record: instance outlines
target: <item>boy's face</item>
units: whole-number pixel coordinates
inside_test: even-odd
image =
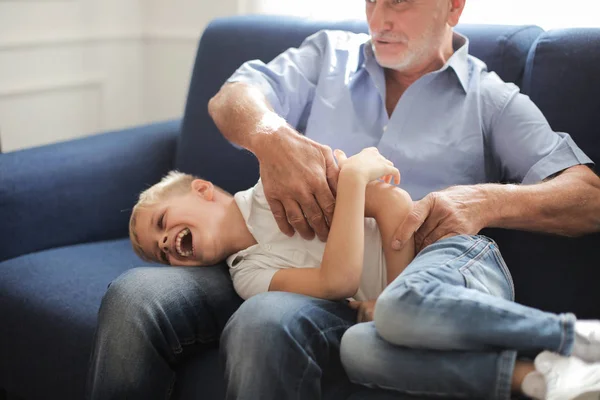
[[[140,243],[145,254],[155,261],[176,266],[188,266],[211,265],[222,260],[220,243],[214,232],[217,232],[215,214],[219,205],[213,200],[214,188],[209,182],[195,179],[189,192],[185,194],[173,195],[167,199],[153,206],[139,208],[135,228]]]

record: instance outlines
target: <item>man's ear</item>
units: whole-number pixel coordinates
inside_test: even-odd
[[[193,192],[199,195],[203,198],[208,201],[212,201],[214,196],[214,185],[210,182],[205,180],[199,179],[194,179],[191,184]]]
[[[448,24],[453,27],[454,27],[458,24],[463,11],[465,6],[466,0],[449,0],[449,4],[450,8],[448,18]]]

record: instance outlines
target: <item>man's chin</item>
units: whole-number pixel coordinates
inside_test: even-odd
[[[381,67],[398,71],[402,71],[407,70],[411,63],[403,60],[397,60],[399,59],[394,60],[376,57],[378,63]]]
[[[407,68],[410,64],[409,58],[403,55],[395,54],[387,54],[380,52],[375,51],[375,58],[378,64],[384,68],[392,69],[397,70],[403,70]]]

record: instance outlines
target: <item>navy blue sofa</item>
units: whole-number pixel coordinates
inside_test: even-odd
[[[207,103],[230,74],[246,60],[257,58],[267,61],[289,47],[299,45],[306,36],[323,28],[366,32],[364,21],[318,22],[294,18],[243,16],[215,20],[207,27],[200,42],[183,119],[151,125],[0,155],[0,396],[12,399],[82,399],[98,309],[108,284],[127,269],[148,264],[135,257],[127,238],[127,222],[137,194],[172,168],[201,175],[232,192],[250,187],[258,178],[258,165],[253,155],[230,145],[218,132],[207,113]],[[600,29],[573,29],[545,32],[536,26],[461,26],[457,29],[471,39],[471,53],[483,60],[506,81],[515,82],[544,112],[554,129],[569,132],[591,158],[600,162]],[[575,239],[501,230],[487,230],[487,234],[497,239],[515,279],[518,301],[550,311],[575,311],[579,317],[600,318],[599,262],[600,234]],[[175,367],[178,377],[174,399],[223,399],[223,380],[218,361],[217,343],[212,343],[201,355]],[[222,265],[213,267],[215,279],[227,279],[227,269]],[[366,389],[352,399],[380,397]],[[229,316],[225,313],[207,323],[224,324]]]

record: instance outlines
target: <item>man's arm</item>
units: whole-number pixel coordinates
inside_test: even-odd
[[[533,185],[482,185],[482,190],[487,201],[485,205],[487,219],[484,226],[545,232],[574,237],[600,231],[600,179],[590,168],[581,165],[572,167],[564,171],[559,175],[542,183]]]
[[[335,205],[334,192],[338,170],[329,147],[317,143],[298,133],[273,111],[266,98],[259,89],[244,83],[230,83],[223,86],[219,93],[209,101],[209,113],[222,134],[230,141],[247,149],[255,154],[260,164],[260,175],[262,179],[266,198],[281,231],[291,237],[297,230],[304,239],[313,239],[315,231],[322,241],[326,240]]]
[[[314,34],[305,40],[299,48],[288,49],[267,64],[255,59],[243,64],[208,104],[209,113],[222,134],[230,141],[247,149],[256,155],[260,163],[260,172],[266,197],[280,230],[290,237],[297,231],[304,239],[312,239],[316,233],[320,240],[326,240],[329,229],[328,224],[333,216],[335,185],[339,171],[329,148],[310,140],[297,132],[295,128],[306,118],[306,109],[311,103],[323,64],[329,62],[323,57],[329,42],[327,31]]]
[[[476,234],[485,227],[494,227],[551,233],[568,236],[576,236],[600,231],[600,178],[586,166],[579,165],[567,169],[557,176],[542,183],[531,185],[516,185],[486,184],[470,186],[455,186],[439,192],[432,193],[419,201],[393,237],[401,243],[393,245],[395,249],[400,249],[402,244],[416,231],[415,238],[418,250],[442,238],[459,234]]]

